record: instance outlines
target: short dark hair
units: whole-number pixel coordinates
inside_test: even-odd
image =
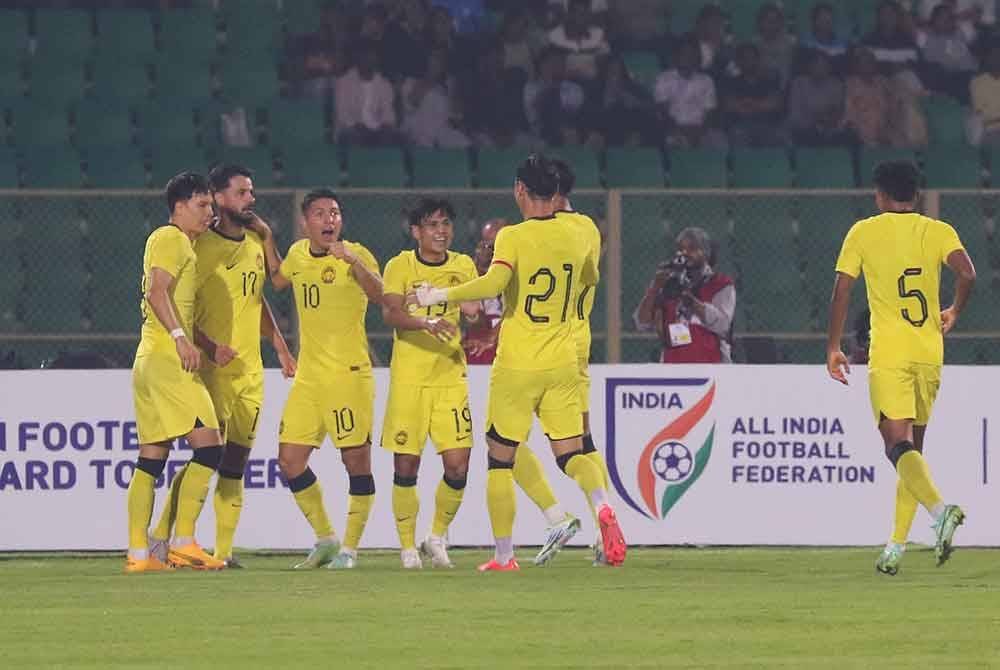
[[[173,176],[167,183],[165,189],[165,194],[169,212],[173,213],[175,205],[179,202],[190,200],[196,194],[211,194],[210,185],[206,177],[198,173],[186,171]]]
[[[558,177],[557,193],[564,196],[568,196],[574,188],[575,182],[575,175],[569,164],[558,158],[554,158],[551,162],[555,169]]]
[[[951,6],[941,3],[934,6],[931,13],[930,18],[931,23],[936,22],[941,15],[952,10]]]
[[[912,202],[916,200],[921,178],[920,170],[913,161],[906,160],[882,162],[875,167],[873,174],[873,182],[876,188],[897,202]]]
[[[558,192],[559,184],[559,175],[551,160],[540,154],[532,154],[517,168],[516,179],[522,183],[532,196],[540,198],[550,198]]]
[[[450,219],[454,219],[456,215],[455,210],[451,202],[444,198],[425,197],[420,199],[417,203],[408,213],[408,221],[410,226],[418,226],[429,216],[438,211],[442,211]]]
[[[210,183],[212,190],[216,192],[225,190],[233,177],[242,176],[252,180],[253,172],[249,168],[236,164],[232,164],[220,163],[211,168],[208,174],[208,179]]]
[[[301,213],[305,216],[313,203],[318,200],[323,199],[331,199],[335,201],[343,213],[343,208],[339,196],[330,188],[323,187],[314,189],[308,192],[304,197],[301,204]]]

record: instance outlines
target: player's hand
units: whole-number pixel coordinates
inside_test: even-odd
[[[449,342],[454,338],[458,331],[455,325],[448,321],[442,318],[428,318],[424,320],[424,329],[442,342]]]
[[[433,287],[428,284],[424,284],[416,288],[415,293],[418,306],[425,307],[436,305],[442,302],[446,302],[447,297],[447,293],[445,289],[438,289]]]
[[[201,355],[199,349],[192,344],[186,337],[182,336],[175,339],[175,344],[181,363],[183,369],[188,372],[193,372],[200,368],[201,362]]]
[[[848,358],[840,349],[828,352],[827,361],[827,367],[829,375],[835,380],[845,385],[849,385],[847,377],[850,373],[850,368]]]
[[[293,355],[286,349],[283,351],[278,351],[277,354],[281,368],[282,374],[285,379],[289,379],[294,377],[297,371],[297,362]]]
[[[229,364],[233,360],[238,357],[238,352],[230,346],[222,344],[218,344],[215,348],[213,359],[211,360],[219,366],[223,367]]]
[[[251,218],[250,222],[246,227],[263,239],[266,239],[272,235],[271,229],[265,221],[258,215],[254,212],[251,212]]]
[[[407,312],[411,312],[415,308],[419,307],[419,302],[416,293],[411,291],[404,294],[404,308]]]
[[[332,242],[328,247],[328,254],[351,265],[357,262],[357,256],[345,246],[344,241],[339,241]]]
[[[487,339],[475,339],[471,340],[467,340],[465,348],[468,356],[477,356],[494,347],[495,343],[494,341]]]
[[[955,311],[954,306],[953,306],[941,311],[941,320],[942,334],[947,334],[953,329],[958,319],[958,312]]]

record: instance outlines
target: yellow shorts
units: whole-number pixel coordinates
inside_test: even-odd
[[[469,407],[467,385],[463,383],[457,385],[436,387],[405,384],[390,384],[380,446],[394,453],[420,455],[429,436],[438,454],[451,449],[470,449],[473,443],[471,411]]]
[[[222,428],[224,442],[231,442],[247,448],[252,448],[263,402],[263,371],[258,371],[237,376],[225,375],[209,370],[202,372],[202,378],[215,407],[216,415]]]
[[[136,357],[133,368],[132,383],[137,429],[140,444],[153,444],[173,439],[188,434],[198,423],[209,428],[218,429],[219,425],[210,396],[199,375],[184,371],[177,355],[153,353]]]
[[[940,386],[941,365],[914,364],[899,368],[869,368],[869,382],[871,402],[874,416],[877,424],[883,415],[889,419],[913,419],[916,425],[926,425],[929,420],[934,402]]]
[[[589,358],[578,358],[579,374],[579,391],[581,412],[589,413],[590,409],[590,397],[591,381],[589,371]]]
[[[573,365],[547,370],[515,370],[500,368],[494,365],[491,372],[487,422],[487,427],[492,426],[501,437],[519,443],[526,441],[530,431],[534,414],[538,416],[544,431],[551,440],[559,440],[579,436],[583,433],[579,390],[580,382],[578,365]]]
[[[287,399],[279,430],[279,440],[283,443],[304,445],[319,447],[328,434],[337,448],[358,447],[370,441],[373,419],[375,391],[374,378],[370,369],[346,373],[331,378],[323,385],[306,385],[297,381],[293,383]]]

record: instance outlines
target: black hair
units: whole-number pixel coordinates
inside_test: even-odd
[[[408,221],[410,226],[418,226],[429,216],[438,211],[442,211],[450,219],[454,219],[456,215],[454,208],[451,202],[444,198],[425,197],[420,199],[417,203],[408,213]]]
[[[343,208],[340,199],[332,189],[324,187],[314,189],[308,192],[303,198],[301,206],[301,211],[304,217],[306,215],[311,205],[316,201],[322,199],[331,199],[335,201],[343,213]]]
[[[950,6],[943,3],[941,3],[934,6],[931,13],[930,18],[930,22],[932,23],[937,21],[940,15],[952,9]]]
[[[214,192],[222,191],[229,187],[229,183],[233,177],[242,176],[252,180],[254,174],[250,169],[240,165],[232,164],[220,163],[211,168],[208,174],[208,179]]]
[[[824,1],[813,6],[810,15],[811,23],[814,23],[821,12],[827,11],[835,15],[836,13],[835,9],[832,4]]]
[[[556,171],[558,179],[557,193],[563,196],[568,196],[571,192],[575,184],[575,175],[569,164],[562,160],[554,157],[551,162]]]
[[[198,173],[186,171],[173,176],[167,183],[165,189],[168,210],[172,215],[176,203],[189,200],[196,194],[211,194],[210,185],[206,177]]]
[[[532,197],[541,198],[551,198],[559,191],[559,177],[558,172],[552,161],[540,154],[532,154],[517,168],[516,179],[522,183]]]
[[[913,161],[902,160],[882,162],[875,167],[873,174],[873,182],[876,188],[896,202],[903,202],[907,203],[915,201],[921,178],[920,170]]]

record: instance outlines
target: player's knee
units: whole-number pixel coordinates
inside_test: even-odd
[[[582,453],[586,455],[587,454],[597,452],[596,445],[595,445],[591,434],[588,433],[583,436],[582,440],[583,444]]]
[[[515,448],[519,445],[519,442],[502,436],[498,433],[494,425],[491,425],[486,433],[486,437],[490,440],[503,446]]]
[[[417,483],[417,475],[408,476],[395,472],[393,480],[395,486],[404,487],[414,487]]]
[[[160,460],[148,458],[140,456],[137,460],[136,469],[140,470],[150,475],[152,478],[157,479],[162,473],[166,464],[166,460]]]
[[[464,487],[468,472],[468,463],[463,464],[447,465],[444,468],[444,478],[447,483],[448,480],[457,481],[462,481],[462,487],[453,486],[451,487],[456,489]]]
[[[466,487],[467,481],[467,477],[464,473],[461,477],[451,477],[446,469],[443,479],[444,483],[453,490],[460,491]]]
[[[349,495],[357,496],[374,495],[375,491],[375,484],[373,476],[370,474],[363,475],[349,475]]]
[[[565,473],[567,473],[567,468],[570,461],[573,457],[582,455],[584,453],[580,450],[576,450],[557,456],[556,461],[560,469]]]
[[[223,451],[223,446],[218,446],[203,447],[195,449],[191,459],[193,462],[213,470],[217,470],[221,462]]]
[[[236,472],[243,472],[249,459],[250,452],[250,448],[230,442],[226,445],[219,468],[220,473],[224,471],[231,473]]]
[[[295,477],[286,479],[290,491],[294,494],[306,489],[316,483],[317,479],[311,468],[306,467],[306,469],[302,473]]]
[[[514,465],[513,460],[509,461],[510,462],[506,461],[496,458],[490,454],[488,457],[488,469],[492,470],[497,469],[513,469]]]
[[[886,453],[888,458],[894,467],[896,467],[899,460],[906,452],[912,451],[916,451],[913,443],[907,440],[896,442],[892,447],[887,448]]]

